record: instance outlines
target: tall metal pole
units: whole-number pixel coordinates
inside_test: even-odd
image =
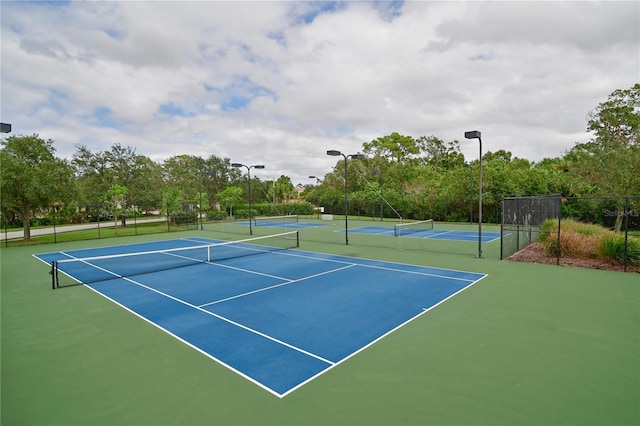
[[[252,235],[252,209],[251,188],[251,180],[250,171],[251,167],[247,167],[248,175],[248,190],[249,210],[249,223],[250,235]]]
[[[349,241],[348,238],[348,183],[348,172],[347,157],[343,153],[345,168],[344,189],[344,193],[345,215],[345,243],[347,246]]]
[[[476,130],[477,131],[471,131],[465,132],[465,138],[470,139],[479,139],[479,213],[478,238],[478,258],[482,258],[482,204],[483,206],[482,193],[483,184],[482,175],[482,147],[481,132]]]
[[[202,182],[203,174],[201,169],[199,178],[199,186],[200,202],[198,211],[200,224],[200,228],[201,232],[203,230],[202,211]]]
[[[478,136],[479,144],[479,214],[478,237],[478,258],[482,258],[482,225],[483,211],[482,213],[483,202],[482,198],[483,192],[483,181],[482,158],[482,141],[480,136]]]
[[[363,159],[366,157],[362,154],[358,153],[359,154],[346,155],[339,151],[335,150],[328,150],[326,155],[335,156],[341,156],[344,158],[345,170],[344,184],[345,210],[345,244],[348,245],[348,158],[357,159]]]
[[[473,195],[473,175],[472,170],[470,165],[469,170],[470,178],[469,176],[470,194],[470,224],[474,223],[473,222],[473,199],[472,201]]]

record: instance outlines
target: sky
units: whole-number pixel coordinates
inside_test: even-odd
[[[341,157],[326,156],[326,150],[338,150],[347,155],[361,152],[363,143],[395,132],[413,137],[434,136],[446,142],[457,140],[468,162],[479,158],[479,141],[464,139],[464,131],[481,130],[483,153],[504,149],[531,161],[560,157],[577,143],[593,138],[587,131],[588,115],[616,89],[629,89],[640,80],[640,1],[579,1],[391,1],[323,2],[309,1],[212,1],[0,2],[1,23],[1,121],[12,124],[13,135],[39,134],[42,139],[53,139],[57,157],[71,158],[81,144],[93,152],[108,151],[116,142],[160,162],[176,155],[215,156],[248,165],[266,165],[251,174],[265,180],[289,175],[295,185],[315,183],[309,176],[325,176]]]

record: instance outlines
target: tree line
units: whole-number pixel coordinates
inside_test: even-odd
[[[240,169],[232,167],[229,158],[178,155],[158,163],[136,152],[134,148],[116,143],[107,151],[92,151],[88,146],[78,145],[71,159],[57,158],[53,140],[43,140],[36,134],[10,136],[3,139],[0,151],[0,202],[4,224],[23,226],[25,239],[30,239],[30,224],[35,218],[64,208],[79,221],[107,212],[111,218],[126,210],[131,214],[141,214],[144,208],[163,209],[165,214],[171,214],[188,200],[200,211],[222,211],[232,213],[234,205],[244,208],[249,199],[256,203],[283,204],[296,198],[296,192],[290,178],[285,175],[274,181],[263,181],[253,176],[250,184]],[[395,132],[362,144],[363,159],[339,160],[332,171],[316,184],[305,185],[302,197],[306,202],[325,207],[338,214],[344,213],[344,182],[348,182],[349,212],[403,218],[472,221],[477,198],[479,159],[465,160],[457,140],[446,142],[435,136],[412,137]],[[594,135],[590,141],[576,144],[562,156],[535,162],[513,156],[509,150],[483,153],[483,201],[487,221],[499,221],[499,204],[503,196],[560,194],[566,197],[640,196],[640,83],[631,88],[615,91],[588,115],[587,128]],[[617,205],[616,229],[624,218],[625,206]],[[347,177],[343,161],[348,161]]]

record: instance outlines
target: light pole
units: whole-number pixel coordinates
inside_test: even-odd
[[[348,245],[348,191],[347,187],[348,183],[348,166],[347,162],[348,158],[357,159],[363,159],[366,157],[362,154],[356,154],[346,155],[341,152],[337,150],[328,150],[326,155],[333,156],[343,156],[344,160],[345,175],[344,178],[344,194],[345,216],[345,244]]]
[[[247,169],[248,177],[248,189],[249,211],[249,223],[250,235],[252,235],[252,209],[251,192],[251,188],[250,181],[251,183],[250,170],[252,168],[259,169],[263,169],[266,167],[263,165],[253,165],[249,166],[239,163],[232,163],[231,166],[237,168],[244,167]]]
[[[465,138],[470,139],[479,139],[479,214],[478,221],[479,219],[478,230],[478,258],[482,258],[482,228],[482,206],[483,204],[482,197],[482,147],[481,132],[476,130],[474,131],[469,131],[465,132]]]

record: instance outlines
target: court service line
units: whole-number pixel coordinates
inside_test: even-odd
[[[358,265],[352,264],[343,267],[315,274],[301,278],[293,280],[288,280],[285,282],[270,286],[237,295],[215,301],[198,306],[203,307],[212,305],[231,300],[242,297],[272,289],[288,285],[324,275],[336,272],[350,268]]]
[[[349,262],[344,260],[330,259],[319,257],[303,255],[288,251],[283,251],[281,252],[273,252],[274,255],[282,255],[286,256],[299,257],[307,259],[318,260],[357,266],[361,267],[378,269],[419,275],[441,278],[456,280],[467,282],[472,282],[475,280],[471,279],[439,274],[405,270],[403,269],[391,268],[382,266],[370,265],[354,262]],[[461,271],[438,268],[430,268],[452,272],[464,272],[466,271]],[[415,267],[428,269],[429,267],[425,266],[405,264],[400,265],[414,266]],[[383,263],[388,263],[393,264],[392,262],[380,262]],[[475,274],[480,275],[482,274],[472,273]]]
[[[448,231],[438,232],[431,234],[432,233],[420,238],[427,239],[432,238],[436,238],[440,236],[452,233],[457,231],[450,230],[446,230]]]
[[[214,265],[227,268],[229,269],[241,271],[250,273],[271,278],[283,280],[288,280],[287,278],[259,272],[255,271],[248,270],[219,263],[216,263],[216,261],[200,261],[200,260],[172,253],[164,253],[175,257],[198,261],[199,263],[206,264]],[[272,253],[274,252],[262,251],[265,253]]]

